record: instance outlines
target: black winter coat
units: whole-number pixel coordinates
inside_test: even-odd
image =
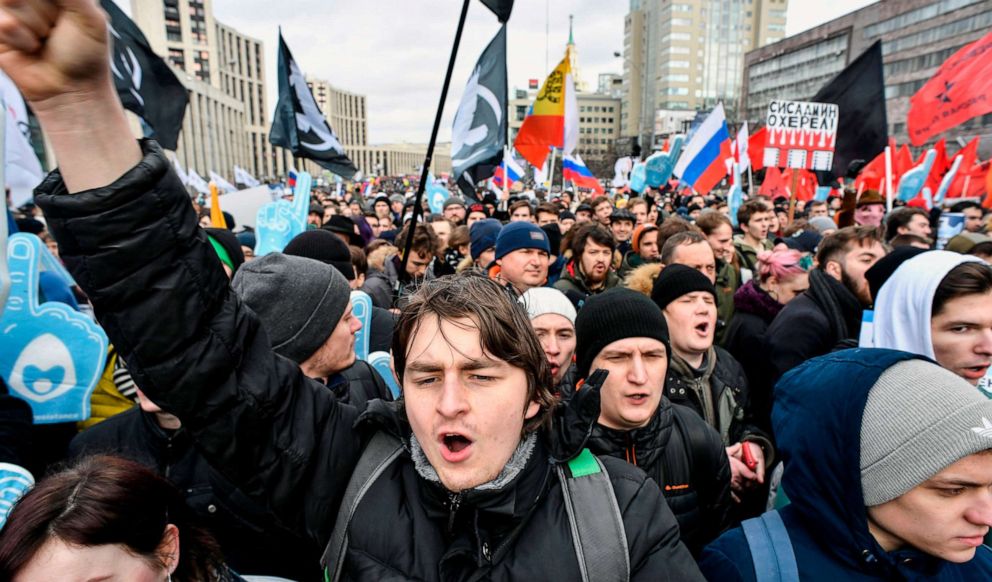
[[[181,428],[176,431],[166,431],[157,424],[153,415],[136,407],[115,415],[77,435],[70,444],[70,458],[74,459],[93,454],[108,454],[128,458],[145,466],[171,482],[182,492],[188,505],[219,542],[227,565],[241,575],[261,575],[278,576],[294,580],[321,580],[319,561],[322,549],[312,541],[284,529],[256,503],[248,499],[209,465],[202,455],[195,449],[189,432]]]
[[[305,377],[294,363],[274,354],[257,318],[231,290],[219,262],[197,223],[186,192],[157,144],[143,140],[144,159],[110,186],[69,195],[57,171],[36,192],[35,201],[43,208],[66,265],[94,303],[99,319],[126,361],[137,384],[159,405],[180,418],[208,462],[250,497],[266,507],[289,529],[321,546],[328,541],[348,479],[373,431],[388,431],[409,444],[411,430],[400,403],[371,402],[360,422],[358,409],[338,402],[323,386]],[[489,492],[471,491],[455,496],[418,474],[408,451],[392,464],[359,504],[350,528],[344,566],[345,580],[574,580],[580,577],[560,485],[554,475],[559,433],[543,432],[527,465],[506,486]],[[701,576],[686,548],[679,542],[677,524],[654,483],[637,468],[605,458],[627,534],[632,580],[701,580]]]
[[[730,466],[719,434],[688,407],[671,404],[664,396],[659,409],[647,426],[629,431],[612,429],[596,424],[586,446],[597,455],[608,455],[622,459],[644,470],[660,487],[668,504],[678,521],[682,540],[694,555],[698,555],[704,546],[713,540],[731,524],[731,511]]]

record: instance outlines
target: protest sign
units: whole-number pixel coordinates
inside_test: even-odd
[[[835,104],[774,100],[769,104],[766,122],[766,141],[762,163],[767,167],[793,168],[823,171],[830,170],[833,164],[833,153],[836,142],[839,107]]]

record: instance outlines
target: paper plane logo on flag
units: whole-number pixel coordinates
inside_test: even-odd
[[[723,106],[721,102],[696,130],[677,163],[673,173],[701,194],[705,195],[727,175],[726,159],[731,157],[729,133],[727,129]]]
[[[603,187],[600,183],[582,161],[580,156],[576,155],[567,155],[563,157],[563,175],[564,179],[572,181],[577,187],[590,189],[595,191],[600,194],[604,193]]]

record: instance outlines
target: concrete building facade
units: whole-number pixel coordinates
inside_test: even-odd
[[[722,101],[729,119],[735,118],[742,91],[742,73],[745,53],[752,49],[784,38],[788,0],[631,0],[624,26],[622,136],[639,138],[642,145],[651,144],[658,110],[710,110]]]
[[[908,141],[906,125],[910,97],[930,79],[942,63],[961,47],[982,37],[992,28],[992,0],[888,0],[875,3],[804,32],[746,54],[745,85],[743,108],[752,123],[764,121],[769,101],[773,99],[808,100],[834,76],[877,40],[882,41],[887,116],[890,136],[902,144]],[[959,137],[968,140],[976,136],[983,137],[980,154],[983,159],[992,154],[992,113],[974,119],[935,138],[946,137],[951,144]]]

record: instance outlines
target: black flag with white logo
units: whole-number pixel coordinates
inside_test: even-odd
[[[290,150],[294,156],[310,159],[322,167],[346,179],[352,179],[358,170],[346,154],[337,136],[321,112],[301,71],[282,37],[280,31],[278,63],[279,96],[269,137],[271,144]]]
[[[452,132],[452,159],[453,173],[463,194],[471,199],[476,196],[476,183],[491,177],[501,162],[506,143],[507,109],[506,28],[505,23],[482,54],[472,72],[455,115]]]
[[[101,7],[109,14],[110,38],[112,43],[111,58],[111,68],[116,89],[124,107],[142,118],[153,131],[152,137],[158,141],[164,149],[176,150],[188,99],[187,90],[164,61],[153,52],[145,36],[129,17],[122,12],[112,0],[101,0]]]

